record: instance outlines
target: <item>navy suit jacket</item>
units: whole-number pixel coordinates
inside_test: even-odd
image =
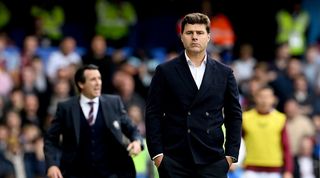
[[[242,114],[239,98],[238,87],[231,68],[219,62],[208,57],[204,76],[199,90],[198,89],[188,66],[184,53],[181,53],[178,57],[172,60],[161,64],[157,66],[156,71],[151,83],[146,106],[146,131],[147,145],[151,158],[160,153],[167,155],[176,160],[186,161],[190,160],[197,164],[207,164],[222,159],[226,155],[238,158],[241,136]],[[226,129],[225,136],[222,127],[223,123]]]
[[[62,160],[70,164],[75,164],[73,161],[79,149],[80,129],[80,115],[82,111],[79,101],[80,97],[74,97],[69,100],[58,104],[58,105],[55,117],[45,136],[44,150],[47,167],[53,166],[54,165],[59,167],[63,173],[64,171],[65,167],[60,167],[60,162]],[[128,142],[125,142],[126,138],[132,141],[135,140],[139,140],[143,143],[142,137],[136,127],[132,123],[126,112],[119,96],[113,95],[102,95],[98,98],[100,103],[104,120],[107,126],[110,130],[112,134],[123,147],[118,149],[126,149]],[[133,162],[131,161],[124,161],[118,159],[117,155],[114,155],[113,161]],[[126,166],[134,166],[133,164],[131,165],[123,165],[124,169],[127,169]],[[126,159],[132,159],[128,155]],[[62,141],[60,138],[62,134]]]

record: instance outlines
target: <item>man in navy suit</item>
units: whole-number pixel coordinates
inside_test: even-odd
[[[241,138],[242,113],[239,98],[238,87],[232,70],[227,66],[213,59],[207,55],[206,49],[210,39],[210,20],[206,15],[199,13],[191,13],[184,17],[181,24],[181,40],[185,49],[178,57],[162,64],[158,66],[152,80],[148,96],[146,110],[146,131],[147,145],[150,155],[158,169],[161,178],[171,177],[176,178],[226,178],[229,168],[232,163],[237,161]],[[225,136],[224,138],[223,125],[225,126]]]
[[[74,97],[67,101],[58,104],[55,117],[45,136],[45,142],[44,149],[45,157],[48,168],[47,175],[51,178],[135,178],[136,174],[134,165],[131,156],[137,155],[143,148],[141,135],[129,119],[119,96],[113,95],[101,95],[101,76],[97,66],[89,65],[78,69],[75,75],[75,83],[80,92],[80,96]],[[124,142],[124,140],[130,140],[130,142]]]

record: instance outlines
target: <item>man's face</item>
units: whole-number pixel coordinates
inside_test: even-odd
[[[255,94],[255,99],[256,105],[259,110],[263,112],[268,112],[272,109],[274,104],[275,104],[275,97],[272,90],[270,89],[263,89],[259,91]]]
[[[85,70],[84,72],[85,82],[83,83],[79,83],[79,85],[81,89],[82,94],[91,99],[92,99],[101,95],[101,86],[102,84],[100,72],[97,70]]]
[[[184,46],[187,51],[193,53],[197,53],[205,51],[210,40],[210,35],[206,30],[206,26],[203,24],[186,24],[183,32],[181,35],[181,40]]]

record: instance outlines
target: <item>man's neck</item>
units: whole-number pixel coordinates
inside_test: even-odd
[[[186,52],[186,54],[187,54],[189,58],[196,67],[199,67],[205,58],[205,53],[192,53]]]

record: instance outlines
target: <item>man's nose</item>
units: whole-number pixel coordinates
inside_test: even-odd
[[[195,34],[192,35],[192,40],[197,40],[198,38],[199,37]]]

